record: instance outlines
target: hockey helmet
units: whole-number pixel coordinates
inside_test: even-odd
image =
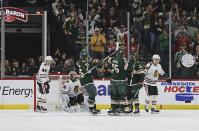
[[[160,56],[158,54],[154,54],[152,58],[153,59],[155,59],[160,60]]]
[[[80,53],[80,59],[84,59],[87,58],[87,53],[85,49],[82,49]]]
[[[84,50],[83,48],[80,53],[81,54],[85,54],[86,52],[85,48]]]
[[[50,56],[46,56],[45,61],[46,62],[53,62],[53,58]]]

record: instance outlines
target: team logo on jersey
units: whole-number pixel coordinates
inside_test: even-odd
[[[4,8],[0,8],[0,19],[4,17],[5,17],[5,21],[8,22],[12,22],[17,19],[24,22],[27,22],[28,17],[28,13],[22,9],[13,7],[2,7]]]
[[[160,76],[159,75],[159,73],[156,69],[153,76],[156,77]]]

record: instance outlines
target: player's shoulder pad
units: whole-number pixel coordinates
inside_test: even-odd
[[[146,66],[149,67],[154,63],[152,62],[148,62]]]
[[[147,64],[145,68],[148,69],[150,68],[153,63],[154,62],[151,62],[147,63]]]
[[[156,64],[158,65],[156,66],[161,68],[161,65],[160,64]]]

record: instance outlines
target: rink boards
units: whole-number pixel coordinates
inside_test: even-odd
[[[169,84],[165,82],[158,82],[158,88],[159,92],[158,101],[158,107],[161,109],[194,109],[198,110],[199,108],[199,81],[195,81],[175,80],[170,84]],[[0,109],[28,109],[33,108],[34,86],[34,80],[32,79],[2,79],[4,80],[0,80]],[[96,98],[97,107],[101,109],[105,109],[110,108],[110,81],[108,80],[95,80],[94,83],[96,87],[98,96]],[[143,109],[144,102],[147,96],[146,95],[145,88],[143,87],[140,91],[139,97],[140,99],[141,108]],[[59,88],[60,84],[56,81],[52,81],[50,84],[51,88],[50,92],[55,92],[55,89]],[[55,98],[51,98],[49,99],[53,99]]]

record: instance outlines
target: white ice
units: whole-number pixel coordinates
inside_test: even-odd
[[[108,116],[107,111],[103,110],[102,113],[97,116],[93,116],[87,112],[82,113],[82,112],[75,113],[57,112],[39,113],[31,111],[23,110],[0,110],[0,131],[199,131],[199,111],[195,110],[162,110],[160,114],[154,114],[146,113],[142,110],[140,116]]]

